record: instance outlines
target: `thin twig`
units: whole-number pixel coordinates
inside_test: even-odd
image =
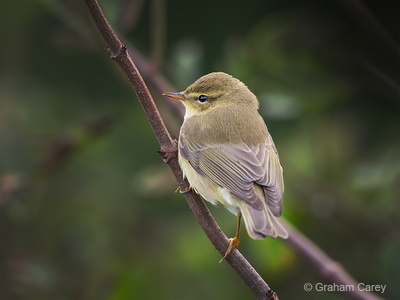
[[[160,145],[160,152],[163,156],[165,162],[169,164],[181,188],[184,189],[188,187],[187,181],[183,180],[177,158],[177,147],[176,142],[172,140],[168,132],[149,92],[140,74],[127,52],[125,44],[123,45],[107,21],[100,8],[96,0],[85,0],[87,5],[96,25],[100,31],[108,46],[108,50],[111,58],[115,60],[127,76],[131,84],[137,95]],[[206,206],[199,196],[193,192],[188,192],[184,194],[190,208],[207,236],[218,251],[223,255],[229,243],[228,239],[219,227]],[[262,278],[237,249],[228,256],[226,260],[251,290],[257,299],[279,299]]]

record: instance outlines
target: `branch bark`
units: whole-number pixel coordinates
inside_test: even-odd
[[[131,84],[143,108],[158,141],[160,145],[160,153],[173,172],[182,190],[186,189],[189,186],[187,181],[183,180],[177,157],[177,143],[170,136],[161,117],[149,91],[135,65],[127,52],[126,46],[122,43],[113,30],[102,12],[97,0],[85,0],[91,14],[108,47],[107,49],[111,58],[115,60],[124,72]],[[225,252],[229,243],[228,239],[217,224],[202,199],[195,193],[191,191],[184,194],[185,199],[200,225],[216,249],[223,255]],[[268,285],[246,259],[236,249],[225,259],[250,289],[257,299],[269,300],[278,299],[277,295],[270,289]]]
[[[187,181],[183,179],[177,158],[177,142],[171,138],[148,89],[135,65],[127,52],[126,46],[121,42],[105,18],[96,0],[85,0],[91,14],[107,45],[110,57],[116,61],[126,75],[137,95],[160,145],[159,152],[172,171],[182,190],[190,186]],[[322,277],[336,284],[352,285],[356,288],[357,283],[342,267],[328,256],[317,246],[289,223],[285,221],[289,234],[288,242],[307,260],[314,266]],[[183,194],[192,212],[214,247],[223,255],[229,243],[228,239],[218,225],[200,196],[190,191]],[[252,266],[236,248],[226,259],[230,265],[250,289],[257,299],[269,300],[278,299],[278,297]],[[345,292],[346,297],[356,300],[381,300],[383,299],[369,292],[363,292],[354,287],[354,291]],[[147,77],[154,82],[156,87],[165,86],[165,79],[157,72],[157,79],[147,73]],[[147,63],[141,60],[139,54],[134,55],[146,74],[149,68],[146,68]]]

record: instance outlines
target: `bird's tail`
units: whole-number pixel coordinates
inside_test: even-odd
[[[268,236],[276,238],[276,237],[280,237],[285,239],[289,236],[286,230],[283,226],[273,214],[265,202],[263,209],[259,210],[251,206],[243,201],[240,208],[246,227],[248,233],[252,238],[257,239],[262,239]]]

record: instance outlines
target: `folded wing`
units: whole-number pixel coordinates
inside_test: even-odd
[[[180,136],[179,146],[180,155],[189,162],[192,167],[199,173],[207,177],[213,182],[219,186],[229,190],[231,194],[244,201],[252,207],[258,210],[263,210],[265,200],[269,208],[274,216],[280,216],[282,212],[282,200],[284,187],[283,185],[282,170],[277,152],[272,139],[270,136],[264,142],[257,145],[248,145],[243,142],[235,144],[222,144],[208,145],[194,144],[185,138],[185,134]],[[255,183],[263,188],[266,199],[259,196],[255,190],[254,185]]]

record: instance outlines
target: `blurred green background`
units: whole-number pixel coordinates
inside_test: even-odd
[[[197,224],[182,196],[174,193],[177,184],[157,153],[158,145],[133,91],[117,66],[103,50],[104,45],[88,14],[83,1],[29,0],[22,1],[2,0],[0,13],[0,299],[253,299],[252,294],[226,263],[218,264],[220,257]],[[387,285],[383,298],[400,299],[400,120],[399,75],[399,4],[393,1],[299,1],[295,0],[241,1],[221,1],[105,0],[100,2],[105,13],[124,41],[133,45],[159,69],[179,92],[200,76],[213,71],[224,71],[242,80],[260,98],[260,108],[280,154],[285,176],[284,215],[361,283]],[[315,271],[284,240],[251,240],[243,230],[241,251],[282,299],[343,299],[343,295],[324,292],[304,292],[303,284],[321,282]],[[223,208],[209,207],[227,236],[235,235],[236,218]],[[177,136],[180,120],[164,103],[159,90],[152,90],[173,135]],[[364,13],[354,3],[363,3],[373,16]]]

